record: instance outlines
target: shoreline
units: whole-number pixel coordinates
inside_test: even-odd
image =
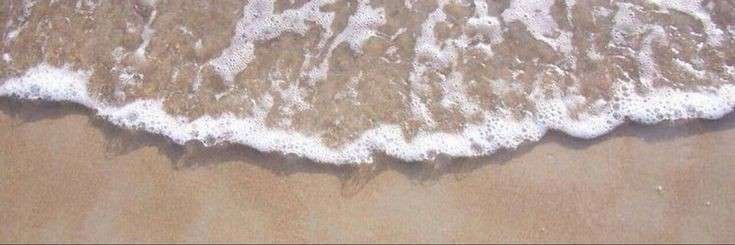
[[[623,125],[632,123],[653,124],[674,120],[703,119],[718,119],[733,112],[735,86],[729,84],[706,88],[698,92],[687,91],[663,87],[642,95],[629,92],[631,88],[624,84],[614,95],[625,99],[600,105],[598,113],[581,113],[572,118],[564,101],[560,98],[545,100],[540,104],[549,115],[531,113],[521,118],[502,113],[488,115],[477,123],[470,123],[448,133],[440,130],[419,134],[406,138],[402,126],[395,123],[376,124],[371,128],[360,131],[354,139],[335,148],[325,142],[322,133],[341,130],[341,126],[317,133],[306,134],[294,129],[285,129],[267,126],[264,115],[240,117],[230,113],[225,113],[214,116],[206,115],[194,118],[181,117],[167,112],[162,100],[152,99],[138,99],[122,105],[105,105],[91,96],[87,90],[88,79],[85,71],[76,71],[40,64],[19,77],[9,78],[0,88],[0,96],[21,100],[41,100],[57,103],[74,103],[89,108],[95,115],[123,128],[128,128],[165,136],[180,145],[189,145],[189,141],[204,145],[229,144],[239,144],[265,152],[278,152],[314,161],[338,165],[370,163],[377,152],[404,161],[438,161],[434,158],[467,158],[482,157],[504,149],[513,149],[530,141],[538,141],[550,132],[560,132],[582,139],[598,138]],[[54,83],[47,83],[54,77],[63,78]],[[47,74],[51,79],[39,74]]]
[[[0,97],[0,111],[21,123],[32,122],[39,120],[59,118],[69,115],[82,115],[88,117],[92,125],[99,130],[103,131],[108,141],[119,141],[121,154],[131,151],[124,148],[138,148],[152,145],[165,153],[175,166],[181,160],[190,157],[197,158],[197,155],[226,152],[226,155],[242,155],[239,160],[246,160],[250,158],[279,158],[278,161],[301,165],[311,165],[315,167],[338,168],[357,168],[363,165],[375,165],[381,162],[390,162],[396,164],[424,165],[428,168],[440,168],[470,162],[492,162],[506,155],[512,155],[518,152],[526,152],[532,150],[535,146],[553,141],[571,148],[584,148],[613,137],[630,136],[655,141],[690,136],[694,134],[731,129],[735,129],[735,109],[717,119],[699,118],[667,120],[652,124],[646,124],[628,120],[606,133],[594,138],[581,138],[572,136],[562,131],[550,129],[537,141],[524,141],[515,148],[501,148],[488,155],[464,157],[454,157],[441,154],[433,160],[407,161],[387,154],[381,151],[371,151],[376,160],[372,163],[342,164],[336,164],[316,161],[311,159],[277,151],[264,152],[247,145],[229,142],[206,146],[201,142],[194,140],[181,144],[177,143],[168,136],[140,129],[133,129],[115,124],[94,113],[95,109],[74,102],[60,101],[49,101],[11,97]],[[198,165],[190,162],[183,165]],[[231,161],[239,159],[226,158]]]
[[[385,156],[377,157],[374,165],[344,166],[321,164],[281,156],[277,153],[261,153],[244,146],[229,146],[204,149],[195,145],[177,146],[161,136],[119,128],[92,115],[88,108],[63,103],[27,102],[0,99],[0,200],[0,217],[4,221],[0,242],[32,242],[55,241],[160,242],[233,241],[242,239],[267,242],[355,242],[364,241],[483,242],[502,241],[533,242],[573,241],[580,242],[625,241],[652,242],[733,242],[735,233],[726,228],[734,225],[735,177],[730,159],[734,159],[735,117],[732,113],[719,120],[690,120],[651,125],[626,124],[606,135],[590,140],[579,139],[552,131],[537,142],[524,144],[517,149],[500,151],[486,158],[456,159],[431,164],[402,162]]]

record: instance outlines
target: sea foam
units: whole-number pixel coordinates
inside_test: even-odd
[[[616,87],[614,101],[605,104],[591,113],[583,113],[572,119],[564,100],[575,98],[540,99],[536,101],[539,113],[526,116],[520,120],[502,112],[487,115],[483,123],[467,125],[460,133],[435,132],[421,133],[407,141],[398,125],[383,124],[362,133],[356,140],[337,148],[326,146],[319,137],[305,135],[297,131],[268,128],[261,117],[238,117],[231,114],[224,114],[218,117],[206,116],[193,119],[172,115],[165,111],[162,100],[139,100],[120,106],[107,105],[88,93],[87,86],[90,72],[63,67],[56,67],[46,64],[41,64],[26,71],[23,75],[7,79],[0,87],[0,96],[31,100],[41,100],[77,103],[95,110],[97,115],[121,127],[143,130],[166,136],[180,145],[193,140],[208,145],[227,143],[243,144],[265,152],[277,152],[299,156],[320,162],[339,164],[371,163],[375,152],[383,152],[393,157],[408,161],[432,160],[441,154],[452,157],[468,157],[488,155],[502,148],[512,149],[525,142],[537,141],[549,130],[557,130],[578,138],[592,138],[605,134],[627,120],[647,124],[657,123],[666,120],[697,118],[717,119],[732,111],[735,101],[735,86],[728,84],[717,87],[704,87],[695,92],[668,88],[657,89],[643,95],[631,90],[633,85],[622,82]]]
[[[315,0],[289,3],[269,0],[254,0],[242,5],[241,11],[233,11],[215,3],[184,10],[192,21],[171,21],[179,6],[151,1],[133,6],[134,11],[111,19],[93,19],[119,6],[75,6],[75,12],[63,12],[71,8],[55,7],[35,13],[33,1],[16,10],[11,3],[2,49],[0,96],[23,99],[76,103],[92,109],[97,115],[120,127],[142,130],[168,137],[179,145],[196,140],[208,146],[228,143],[246,145],[261,151],[289,154],[325,163],[342,164],[370,163],[377,151],[405,161],[430,161],[440,157],[470,157],[490,155],[500,149],[513,149],[524,143],[539,141],[550,129],[585,139],[598,137],[629,121],[646,124],[689,118],[717,119],[730,112],[735,104],[735,70],[732,51],[734,26],[720,20],[730,17],[714,9],[733,7],[716,1],[670,0],[591,2],[540,0],[512,0],[506,4],[490,1],[460,1],[452,0],[391,2]],[[87,25],[69,25],[70,16],[88,18],[101,26],[125,24],[124,33],[108,33],[105,28],[91,28]],[[224,39],[214,40],[222,22],[234,25]],[[203,23],[196,20],[221,17],[231,17]],[[196,118],[185,117],[183,112],[200,112]],[[39,47],[43,52],[30,52],[24,49]],[[109,35],[109,39],[98,39],[95,35]],[[51,1],[48,6],[69,4]]]

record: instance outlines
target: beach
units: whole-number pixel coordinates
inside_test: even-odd
[[[118,129],[91,115],[89,110],[74,105],[2,100],[0,125],[0,243],[65,242],[336,242],[433,242],[700,242],[723,243],[735,241],[735,232],[729,228],[735,225],[735,179],[732,162],[735,148],[730,144],[735,137],[735,117],[729,116],[718,121],[680,121],[653,126],[625,125],[607,136],[592,140],[583,140],[552,133],[539,142],[484,158],[450,160],[450,164],[400,162],[389,158],[377,159],[374,165],[359,167],[336,167],[236,147],[202,150],[195,146],[179,147],[158,136]]]
[[[0,2],[0,164],[0,243],[615,243],[735,243],[735,82],[735,2],[726,0],[607,1],[543,0],[418,0],[201,1],[197,0],[63,1],[8,0]]]

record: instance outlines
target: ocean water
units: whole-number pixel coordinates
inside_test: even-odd
[[[149,131],[166,136],[180,144],[196,140],[208,145],[227,143],[243,144],[262,151],[290,154],[321,162],[339,164],[370,163],[376,151],[408,161],[431,160],[439,156],[456,157],[486,156],[502,148],[512,149],[521,144],[537,141],[551,129],[582,138],[595,138],[628,121],[649,124],[670,120],[696,118],[717,119],[732,111],[735,101],[735,2],[728,0],[486,0],[466,1],[372,0],[344,1],[333,0],[171,1],[30,1],[10,0],[1,2],[0,96],[26,100],[66,101],[90,107],[100,117],[122,127]]]

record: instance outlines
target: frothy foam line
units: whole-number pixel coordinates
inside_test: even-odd
[[[561,97],[550,99],[537,99],[537,113],[528,115],[521,120],[515,119],[507,112],[487,113],[485,123],[468,126],[458,133],[432,132],[420,133],[409,141],[405,140],[402,130],[398,125],[384,124],[366,131],[356,140],[339,148],[331,148],[322,143],[319,138],[294,131],[266,127],[263,119],[237,117],[232,114],[224,114],[218,117],[204,116],[194,120],[169,114],[164,109],[163,102],[159,100],[140,100],[121,106],[111,106],[95,99],[88,93],[87,86],[89,72],[72,70],[67,67],[54,67],[44,63],[28,70],[21,76],[5,80],[0,87],[0,96],[26,99],[77,103],[96,110],[98,115],[121,127],[139,129],[166,136],[180,145],[190,141],[199,141],[207,145],[229,142],[246,145],[264,152],[277,152],[294,155],[325,163],[342,164],[368,163],[372,161],[374,152],[379,151],[400,159],[411,161],[431,160],[441,154],[452,157],[467,157],[488,155],[502,148],[514,148],[525,142],[538,140],[549,130],[557,130],[578,138],[593,138],[606,133],[627,120],[648,124],[669,120],[692,118],[717,119],[732,111],[735,101],[735,86],[729,84],[718,87],[703,88],[697,92],[689,92],[668,88],[658,89],[643,95],[637,94],[630,83],[620,82],[613,92],[615,99],[609,102],[594,103],[593,114],[583,113],[572,119],[567,105],[572,101],[585,98]],[[530,96],[540,96],[538,92]]]

